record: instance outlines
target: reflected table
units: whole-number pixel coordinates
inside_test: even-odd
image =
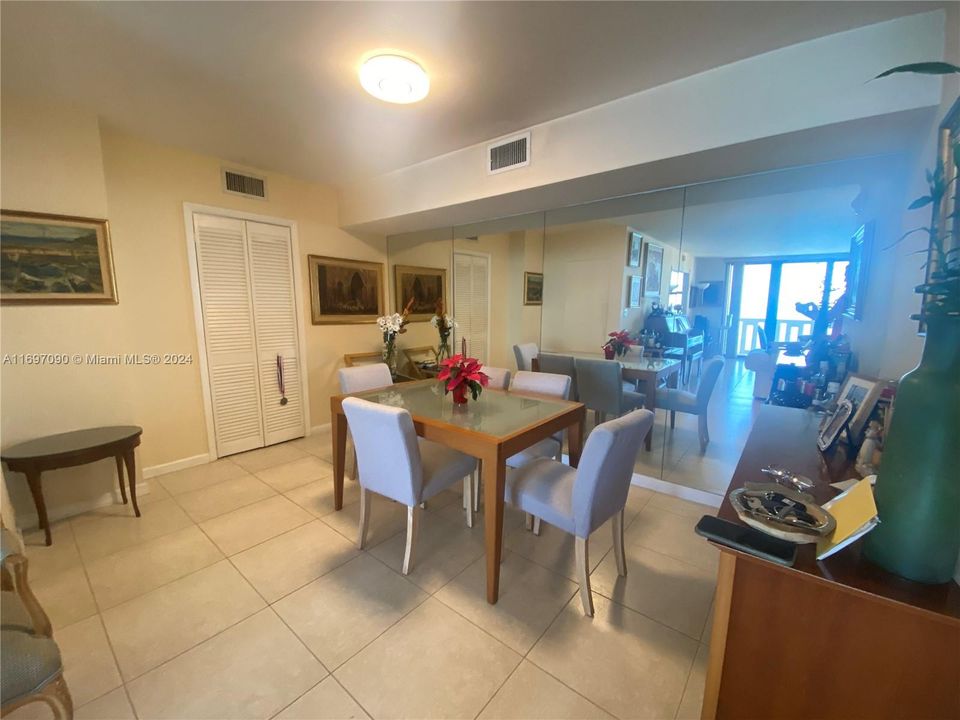
[[[45,531],[45,545],[52,544],[51,533],[42,491],[41,474],[45,471],[81,465],[111,457],[115,458],[123,504],[128,503],[124,482],[123,465],[126,464],[130,496],[136,516],[140,516],[136,495],[136,482],[134,449],[140,444],[142,428],[135,426],[111,426],[78,430],[34,439],[8,447],[0,453],[0,459],[13,471],[25,474],[37,511],[40,527]]]
[[[576,468],[582,451],[585,410],[583,404],[535,394],[485,389],[479,399],[457,407],[436,380],[423,380],[352,394],[368,401],[403,408],[410,412],[417,434],[425,439],[440,443],[478,459],[484,491],[485,515],[484,523],[487,579],[487,601],[493,605],[498,599],[507,458],[562,430],[567,429],[570,465]],[[342,510],[347,424],[342,405],[343,395],[331,397],[332,434],[334,467],[333,474],[335,509]]]

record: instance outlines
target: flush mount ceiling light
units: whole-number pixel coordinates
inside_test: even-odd
[[[430,83],[428,75],[420,65],[411,59],[395,54],[376,54],[363,61],[359,73],[360,83],[367,92],[376,97],[387,102],[403,104],[415,103],[428,95]]]

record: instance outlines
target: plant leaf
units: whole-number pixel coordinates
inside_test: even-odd
[[[911,202],[908,208],[912,210],[921,208],[933,202],[933,198],[929,195],[918,198]]]
[[[874,79],[880,79],[894,74],[903,73],[912,73],[932,75],[939,75],[960,73],[960,67],[947,62],[930,61],[916,63],[906,64],[889,69],[876,76]]]

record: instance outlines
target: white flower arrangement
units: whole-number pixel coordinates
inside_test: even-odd
[[[443,319],[444,323],[447,328],[459,328],[458,323],[448,314],[444,314]],[[431,318],[430,323],[434,328],[438,328],[440,321],[440,316],[435,315]]]
[[[398,313],[393,313],[393,314],[380,317],[377,320],[378,327],[382,333],[399,333],[403,326],[403,317]]]

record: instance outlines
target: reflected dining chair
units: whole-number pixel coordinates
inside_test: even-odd
[[[597,424],[603,423],[607,416],[617,417],[642,406],[645,400],[644,394],[624,388],[621,364],[615,360],[601,360],[575,358],[575,363],[579,396],[580,401],[590,410],[594,410]]]
[[[539,353],[539,349],[537,345],[533,343],[522,344],[514,345],[513,348],[515,355],[518,371],[532,371],[533,359],[536,359]]]
[[[709,435],[707,418],[708,404],[724,364],[722,358],[716,357],[707,362],[702,371],[699,386],[695,394],[684,390],[668,388],[657,393],[657,407],[670,411],[670,428],[674,429],[676,412],[683,412],[698,415],[698,431],[701,455],[705,451],[710,439]]]
[[[393,381],[389,367],[384,363],[371,364],[347,367],[338,370],[338,377],[341,393],[346,394],[361,392],[392,385]],[[357,481],[357,457],[355,447],[352,453],[353,461],[352,479]]]
[[[577,401],[579,398],[576,377],[575,359],[572,356],[548,353],[540,353],[538,357],[539,369],[540,372],[566,375],[571,378],[571,385],[568,399]]]
[[[343,400],[343,409],[354,437],[359,465],[360,513],[357,548],[364,549],[370,514],[370,491],[407,506],[407,530],[402,572],[406,576],[411,570],[422,503],[458,482],[463,482],[465,496],[469,498],[466,514],[467,524],[472,527],[473,511],[470,489],[478,464],[476,459],[437,443],[418,438],[409,412],[404,409],[377,404],[350,396]]]
[[[507,369],[488,366],[484,365],[482,370],[488,376],[489,380],[488,387],[500,390],[505,390],[510,386],[511,371]]]
[[[640,443],[653,426],[654,414],[647,410],[638,410],[597,426],[588,437],[577,470],[548,458],[540,458],[526,464],[507,475],[505,490],[505,501],[575,536],[576,566],[584,615],[593,617],[593,605],[589,577],[588,541],[590,534],[612,518],[614,552],[619,576],[626,576],[627,571],[624,550],[624,509]]]

